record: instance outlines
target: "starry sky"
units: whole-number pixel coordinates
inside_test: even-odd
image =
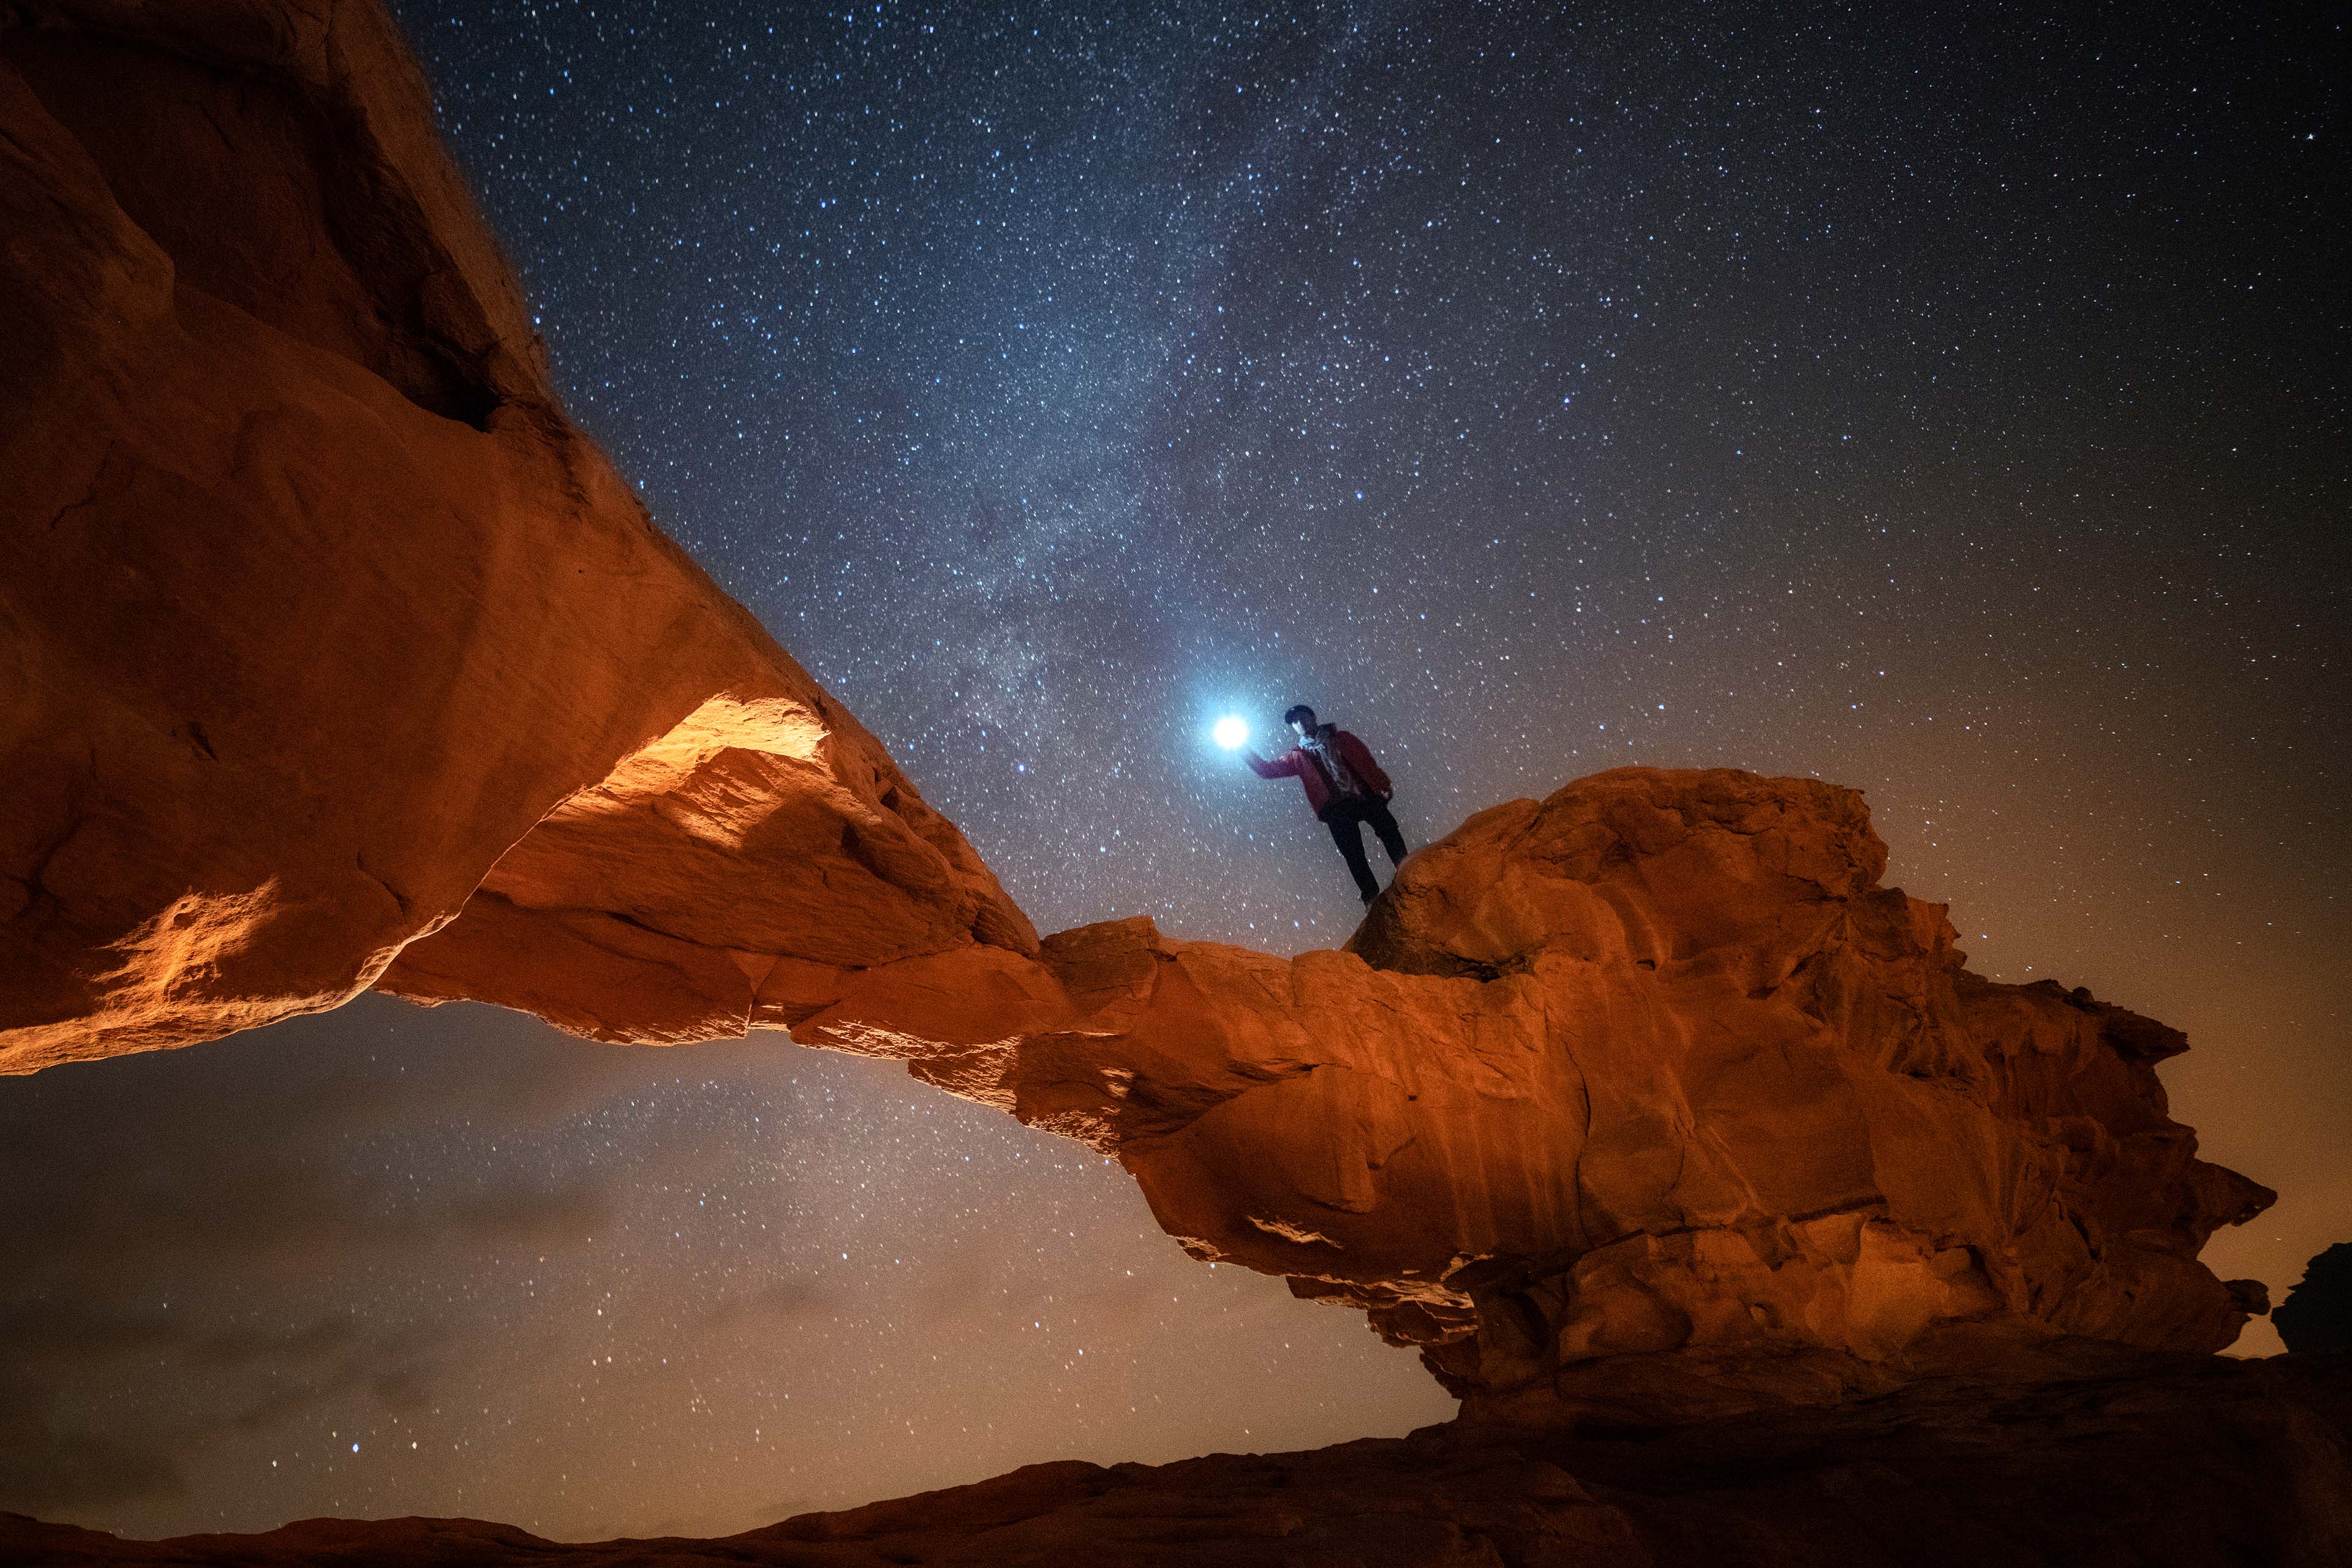
[[[2347,658],[2352,658],[2352,483],[2345,37],[2321,8],[1906,6],[837,6],[399,0],[457,153],[528,287],[565,395],[669,531],[877,733],[1045,930],[1144,911],[1171,933],[1293,952],[1343,942],[1359,911],[1340,864],[1288,782],[1258,782],[1205,738],[1226,711],[1269,735],[1297,700],[1363,735],[1391,774],[1407,837],[1425,843],[1476,809],[1625,762],[1813,774],[1866,790],[1899,886],[1949,906],[1976,968],[2007,981],[2058,977],[2189,1030],[2165,1081],[2207,1152],[2284,1194],[2206,1259],[2283,1294],[2322,1246],[2352,1237]],[[562,1536],[730,1530],[1066,1457],[1151,1459],[1400,1432],[1451,1412],[1412,1359],[1268,1280],[1185,1260],[1099,1158],[866,1064],[759,1040],[661,1053],[586,1046],[511,1015],[375,1000],[212,1047],[0,1083],[0,1505],[148,1535],[336,1513],[471,1513]]]

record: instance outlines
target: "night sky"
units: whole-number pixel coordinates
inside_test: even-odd
[[[1901,887],[1949,905],[1976,967],[2006,981],[2056,977],[2188,1029],[2195,1048],[2164,1075],[2209,1154],[2283,1191],[2278,1207],[2205,1256],[2283,1294],[2322,1246],[2352,1237],[2352,815],[2346,798],[2352,620],[2352,230],[2343,30],[2316,8],[2097,8],[1334,6],[1304,10],[404,3],[453,142],[527,285],[571,405],[679,541],[879,736],[1045,929],[1145,911],[1170,932],[1293,952],[1345,940],[1355,895],[1292,783],[1260,783],[1205,741],[1225,710],[1269,732],[1295,700],[1362,734],[1393,776],[1408,838],[1425,843],[1478,808],[1626,762],[1809,773],[1866,790]],[[659,1053],[584,1045],[512,1015],[374,1000],[220,1045],[0,1082],[0,1505],[147,1535],[335,1513],[471,1513],[564,1536],[730,1530],[1066,1457],[1152,1459],[1397,1433],[1452,1410],[1412,1358],[1267,1279],[1184,1259],[1114,1166],[877,1066],[756,1041]]]

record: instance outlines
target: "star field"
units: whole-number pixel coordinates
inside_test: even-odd
[[[1312,1447],[1351,1421],[1402,1429],[1451,1413],[1426,1376],[1337,1312],[1292,1300],[1277,1282],[1185,1258],[1156,1226],[1129,1180],[1087,1150],[912,1083],[896,1067],[801,1050],[777,1037],[678,1053],[597,1047],[481,1007],[433,1014],[369,997],[344,1012],[112,1071],[42,1073],[0,1100],[0,1173],[12,1194],[0,1241],[24,1266],[0,1292],[13,1387],[10,1497],[136,1534],[255,1527],[310,1515],[471,1514],[561,1536],[710,1532],[995,1474],[1045,1455],[1168,1459],[1216,1448]],[[131,1136],[90,1140],[127,1113]]]
[[[1531,8],[1114,11],[699,7],[622,20],[584,7],[408,8],[457,142],[532,287],[578,414],[612,446],[664,522],[881,735],[1048,926],[1144,910],[1187,931],[1338,934],[1351,914],[1290,801],[1244,787],[1199,742],[1213,712],[1316,700],[1404,766],[1424,837],[1480,805],[1615,761],[1729,760],[1873,784],[1906,763],[2033,755],[2059,687],[2120,762],[2252,749],[2286,768],[2342,625],[2331,518],[2343,508],[2338,355],[2312,353],[2313,305],[2344,294],[2326,258],[2336,97],[2316,37],[2236,23],[2145,37],[2125,24],[1953,12],[1939,26],[1816,8],[1772,27],[1703,6],[1675,17]],[[2266,721],[2243,742],[2170,694],[2235,710],[2242,689]]]
[[[653,515],[882,740],[1045,930],[1146,912],[1171,933],[1295,952],[1343,942],[1359,913],[1344,871],[1289,782],[1259,782],[1206,738],[1228,710],[1266,735],[1302,700],[1371,744],[1415,845],[1486,806],[1628,762],[1812,774],[1864,789],[1906,889],[1949,905],[1976,968],[2011,982],[2053,976],[2188,1029],[2194,1047],[2165,1078],[2207,1152],[2284,1194],[2206,1259],[2283,1292],[2321,1246],[2352,1237],[2346,728],[2352,581],[2343,33],[2317,13],[2166,15],[2127,8],[1337,5],[1286,8],[400,3],[451,141],[525,282],[569,406],[637,483]],[[656,1054],[586,1046],[502,1015],[374,1002],[219,1046],[0,1082],[2,1245],[33,1262],[0,1292],[0,1396],[37,1417],[47,1469],[0,1455],[0,1504],[146,1534],[329,1513],[473,1513],[560,1535],[733,1529],[1066,1457],[1150,1459],[1398,1432],[1451,1411],[1412,1360],[1268,1280],[1190,1263],[1098,1158],[877,1068],[759,1041]]]

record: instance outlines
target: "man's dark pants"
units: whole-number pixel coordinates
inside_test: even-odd
[[[1403,838],[1387,805],[1375,798],[1333,801],[1322,816],[1360,891],[1364,903],[1370,904],[1377,896],[1381,888],[1369,865],[1361,828],[1364,824],[1371,826],[1393,864],[1400,866],[1408,854]]]

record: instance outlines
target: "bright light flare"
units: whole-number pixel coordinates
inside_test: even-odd
[[[1213,732],[1216,744],[1228,751],[1239,748],[1249,739],[1249,727],[1243,718],[1230,715],[1218,720]]]

